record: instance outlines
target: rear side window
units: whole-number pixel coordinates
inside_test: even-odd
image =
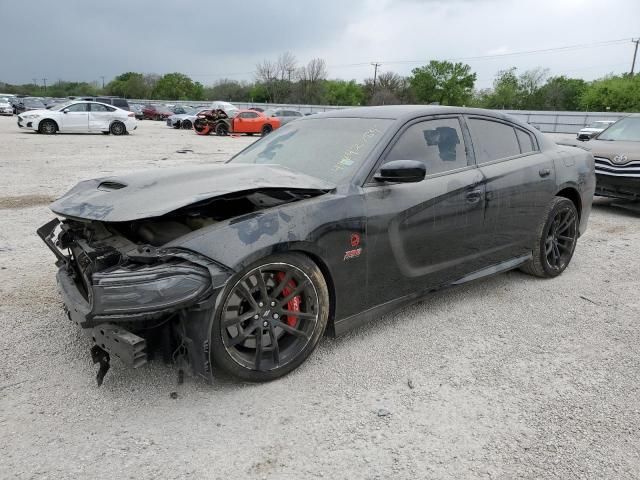
[[[385,159],[385,163],[395,160],[415,160],[424,162],[427,170],[428,175],[435,174],[466,167],[468,163],[461,126],[458,118],[447,118],[422,121],[412,125],[404,131],[398,140],[393,146]]]
[[[537,150],[534,144],[532,136],[528,133],[524,131],[519,129],[515,129],[517,138],[519,142],[521,153],[527,153],[532,152]]]
[[[520,148],[515,129],[507,124],[483,119],[471,118],[468,122],[474,148],[477,163],[484,163],[521,154]]]
[[[97,104],[90,104],[90,108],[92,112],[105,112],[109,111],[107,107],[105,105]]]

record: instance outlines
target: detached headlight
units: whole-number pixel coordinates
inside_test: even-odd
[[[196,301],[210,288],[211,282],[209,272],[206,268],[184,261],[177,261],[154,265],[130,266],[120,266],[108,271],[92,274],[92,311],[93,315],[148,312],[162,310]]]

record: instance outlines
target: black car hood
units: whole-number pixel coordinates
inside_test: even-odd
[[[105,177],[81,182],[49,206],[51,210],[60,216],[112,222],[121,222],[161,216],[181,208],[206,200],[233,193],[263,189],[284,189],[330,191],[336,187],[321,179],[297,172],[275,165],[259,165],[238,163],[192,167],[184,167],[142,171],[128,175]]]

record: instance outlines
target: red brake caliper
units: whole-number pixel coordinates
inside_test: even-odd
[[[290,300],[287,304],[287,310],[294,312],[300,312],[301,296],[297,295]],[[295,280],[290,280],[287,284],[282,291],[282,296],[287,297],[297,286]],[[297,323],[297,317],[291,316],[287,316],[285,320],[288,325],[292,327],[295,327]],[[276,275],[276,281],[281,282],[284,278],[286,273],[282,272],[278,272]]]

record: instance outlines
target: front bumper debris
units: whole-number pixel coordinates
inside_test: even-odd
[[[57,258],[57,283],[67,316],[82,328],[93,341],[92,358],[100,367],[97,378],[99,385],[108,371],[111,358],[118,358],[127,366],[135,368],[145,364],[150,353],[158,347],[169,360],[183,357],[192,368],[194,373],[209,379],[211,371],[208,353],[208,327],[217,298],[232,272],[214,261],[190,251],[178,249],[165,249],[142,245],[112,247],[104,237],[86,239],[75,224],[54,219],[38,229],[37,233]],[[176,344],[182,354],[176,355]]]

